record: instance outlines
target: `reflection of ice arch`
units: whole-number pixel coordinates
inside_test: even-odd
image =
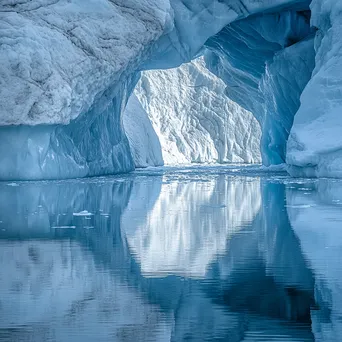
[[[261,201],[259,180],[237,179],[222,176],[208,181],[186,182],[164,182],[160,195],[152,210],[146,214],[146,222],[137,225],[132,232],[129,216],[122,223],[122,228],[126,231],[128,244],[141,263],[142,274],[150,276],[162,276],[170,273],[198,277],[203,277],[209,264],[217,255],[225,252],[227,239],[245,224],[251,222],[259,210]]]
[[[135,192],[140,183],[130,178],[106,178],[56,182],[22,183],[0,184],[0,340],[8,336],[11,341],[66,341],[103,342],[111,340],[122,341],[169,341],[174,319],[167,313],[162,312],[158,304],[149,302],[147,296],[132,283],[141,277],[128,269],[125,274],[122,267],[127,257],[124,239],[120,235],[120,219],[130,197],[131,191]],[[158,192],[159,183],[155,177],[153,191]]]
[[[8,231],[0,233],[0,262],[0,288],[6,290],[5,299],[0,307],[0,339],[12,320],[11,340],[102,341],[114,340],[123,341],[196,341],[207,340],[240,341],[244,337],[265,336],[265,331],[271,335],[285,337],[284,341],[304,341],[309,339],[297,337],[295,326],[287,326],[288,317],[283,309],[284,304],[289,304],[295,314],[302,312],[297,300],[286,291],[288,285],[307,286],[305,264],[301,262],[299,244],[293,239],[284,208],[282,185],[271,186],[262,183],[262,210],[257,210],[260,205],[259,181],[234,177],[173,172],[163,177],[144,177],[149,171],[144,171],[141,177],[84,180],[72,182],[28,183],[12,186],[0,185],[0,221],[5,221]],[[125,242],[141,233],[144,225],[157,222],[156,218],[163,207],[173,203],[177,204],[177,211],[169,212],[170,224],[165,216],[159,220],[161,232],[172,233],[177,216],[186,223],[196,218],[195,226],[183,226],[187,251],[178,262],[185,262],[176,271],[193,276],[185,279],[177,276],[166,277],[157,269],[159,277],[145,277],[146,271],[129,252],[137,252]],[[203,242],[228,238],[227,249],[213,251],[222,254],[209,265],[206,279],[198,279],[197,264],[216,257]],[[291,273],[303,275],[299,282],[289,282],[288,272],[282,278],[276,267],[286,268],[289,255],[293,255],[297,262],[292,264]],[[270,298],[279,315],[278,320],[267,319],[273,315],[269,308]],[[57,223],[64,226],[73,225],[74,229],[48,229]],[[249,300],[246,284],[253,288],[254,301]],[[29,218],[25,227],[25,218],[37,215],[36,227]],[[241,311],[236,299],[248,304]],[[200,256],[190,254],[198,247]],[[271,276],[275,279],[271,287],[268,280]],[[310,335],[310,328],[303,330],[305,335]],[[44,214],[36,214],[41,205]],[[91,221],[94,229],[85,229]],[[274,252],[263,256],[262,250]],[[175,247],[184,248],[179,242]],[[264,231],[270,238],[264,239]],[[240,234],[229,235],[239,230]],[[19,227],[26,228],[24,233]]]
[[[115,336],[117,341],[148,341],[168,341],[171,335],[172,318],[161,312],[158,305],[150,304],[143,298],[140,291],[130,286],[111,270],[96,263],[92,254],[82,248],[82,245],[74,241],[46,241],[32,240],[12,245],[5,242],[0,242],[0,265],[3,277],[0,274],[1,300],[0,312],[1,318],[0,329],[11,327],[16,330],[9,335],[14,340],[24,340],[41,341],[45,340],[62,341],[109,341]],[[24,326],[33,327],[25,330]]]

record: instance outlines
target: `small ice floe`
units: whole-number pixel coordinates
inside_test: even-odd
[[[55,229],[76,229],[76,226],[53,226],[50,228]]]
[[[19,186],[19,184],[17,183],[11,182],[13,183],[8,183],[7,186]]]
[[[87,229],[94,229],[94,226],[85,226],[82,228]]]
[[[92,216],[94,215],[86,210],[84,210],[82,211],[77,213],[73,213],[73,216]]]
[[[286,205],[287,209],[288,208],[303,209],[312,207],[315,205],[306,204],[302,204],[304,205]]]

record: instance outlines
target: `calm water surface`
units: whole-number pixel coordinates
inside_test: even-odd
[[[255,168],[237,168],[223,167],[163,168],[136,172],[131,175],[55,182],[0,183],[0,341],[56,341],[60,342],[143,341],[342,341],[342,181],[292,179],[283,174],[269,174]]]

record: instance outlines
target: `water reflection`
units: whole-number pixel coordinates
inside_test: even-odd
[[[250,177],[218,173],[143,173],[130,176],[61,182],[0,184],[0,341],[263,341],[267,340],[278,341],[339,341],[340,288],[342,276],[338,258],[342,254],[341,245],[336,236],[341,218],[339,183],[292,181],[285,177]],[[324,233],[319,229],[324,224]]]
[[[287,200],[287,209],[291,225],[299,238],[304,255],[308,259],[310,267],[313,271],[315,276],[315,297],[317,301],[323,308],[312,315],[313,326],[312,326],[315,336],[318,341],[340,341],[342,337],[342,266],[341,262],[342,258],[342,181],[322,179],[310,182],[306,182],[288,185],[286,194]]]
[[[122,227],[125,232],[130,249],[137,258],[141,266],[141,272],[146,276],[164,276],[170,274],[176,274],[191,277],[205,277],[207,267],[217,255],[225,253],[227,240],[246,225],[250,225],[254,217],[259,211],[261,199],[259,179],[240,179],[233,181],[228,181],[224,176],[198,179],[189,182],[186,178],[183,182],[169,181],[165,179],[158,198],[155,204],[141,222],[132,221],[132,214],[136,213],[136,207],[129,205],[123,216]],[[144,189],[140,194],[135,194],[134,199],[141,198],[140,203],[144,203],[145,194]]]

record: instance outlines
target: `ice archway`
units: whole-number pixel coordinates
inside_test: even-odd
[[[183,0],[124,1],[120,0],[55,1],[45,0],[24,1],[6,0],[0,4],[0,122],[0,179],[38,179],[79,177],[130,171],[134,168],[131,152],[122,124],[122,111],[139,77],[139,71],[146,69],[175,67],[203,53],[207,67],[226,83],[228,96],[253,113],[261,125],[263,134],[261,148],[263,160],[265,165],[287,162],[293,174],[341,176],[342,166],[339,111],[341,107],[340,47],[342,43],[339,35],[341,22],[339,11],[341,1],[323,0],[306,1],[286,0],[203,0],[199,1]]]

